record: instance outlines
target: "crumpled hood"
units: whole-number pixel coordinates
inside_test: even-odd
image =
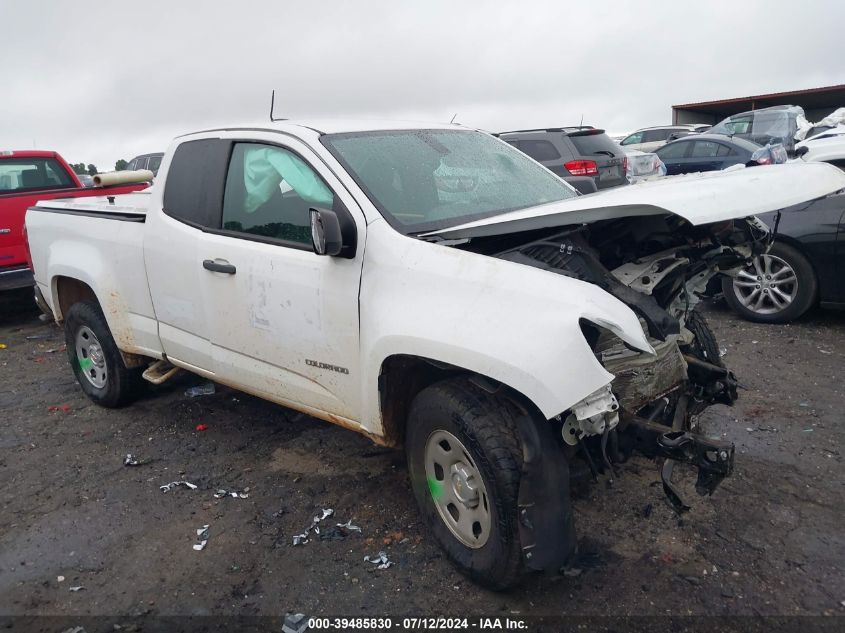
[[[845,188],[845,172],[827,163],[789,163],[718,172],[699,173],[677,176],[620,187],[602,192],[511,212],[426,234],[449,238],[464,238],[511,233],[563,225],[588,223],[601,220],[637,216],[675,214],[695,225],[707,224],[769,212],[825,196]]]

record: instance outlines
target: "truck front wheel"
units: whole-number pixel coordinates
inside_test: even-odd
[[[68,358],[75,375],[82,389],[93,402],[102,406],[114,408],[126,405],[137,397],[142,386],[141,369],[130,369],[126,367],[98,303],[91,301],[75,303],[65,316],[65,335]]]
[[[407,423],[406,451],[413,490],[423,518],[440,545],[461,571],[480,584],[495,590],[503,590],[515,584],[523,573],[517,516],[517,505],[522,459],[522,452],[515,421],[507,402],[475,386],[466,378],[438,382],[421,391],[412,402]]]

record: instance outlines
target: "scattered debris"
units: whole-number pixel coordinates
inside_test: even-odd
[[[831,351],[830,351],[819,348],[819,351],[823,354],[829,355],[834,353]]]
[[[30,335],[25,337],[26,340],[40,340],[52,338],[54,336],[51,334],[40,334],[36,335]]]
[[[67,404],[60,405],[52,405],[48,406],[48,412],[55,412],[59,411],[64,412],[71,412],[71,405]]]
[[[57,352],[62,352],[66,351],[66,345],[61,345],[61,346],[54,348],[49,349],[44,351],[44,353],[51,354]]]
[[[132,467],[137,466],[141,466],[150,463],[151,460],[140,460],[131,454],[126,454],[124,461],[124,466]]]
[[[182,485],[192,490],[197,488],[197,486],[187,481],[181,480],[183,481],[176,481],[160,486],[160,490],[163,492],[167,492]]]
[[[388,560],[386,552],[380,551],[376,557],[372,557],[368,555],[364,557],[364,561],[372,563],[376,565],[376,569],[382,570],[383,569],[387,569],[394,564],[393,562]]]
[[[2,343],[0,343],[0,349],[6,349],[7,347],[7,345]]]
[[[340,540],[344,540],[349,534],[343,529],[339,527],[335,526],[327,529],[320,533],[320,540],[331,540],[335,541]]]
[[[215,492],[213,496],[217,499],[230,496],[236,498],[245,499],[249,497],[248,493],[249,489],[248,487],[241,492],[232,491],[228,491],[224,489],[219,489]]]
[[[65,577],[63,575],[59,575],[57,578],[57,582],[60,583],[64,581],[65,579]]]
[[[188,388],[185,392],[185,396],[193,398],[202,396],[215,394],[216,390],[214,383],[210,382],[206,382],[206,383]]]
[[[197,431],[201,431],[200,432],[204,431],[208,429],[208,425],[203,423],[199,424],[195,427],[196,432]]]
[[[815,430],[811,428],[807,428],[809,429],[804,429],[803,432],[806,433],[812,432]]]
[[[85,587],[83,586],[73,586],[69,587],[69,589],[70,592],[77,592],[85,589]]]
[[[567,577],[578,577],[583,573],[583,569],[576,567],[569,567],[562,570],[563,575]]]
[[[313,517],[312,524],[300,534],[294,535],[292,538],[292,542],[294,546],[303,545],[309,542],[309,534],[312,532],[318,536],[320,533],[319,523],[334,514],[334,510],[330,508],[322,510],[322,515]]]
[[[207,543],[209,539],[209,525],[207,524],[200,528],[196,529],[196,535],[199,542],[194,544],[193,549],[197,551],[201,551],[205,548]]]
[[[356,525],[352,524],[352,519],[343,524],[339,523],[336,524],[337,527],[346,529],[352,531],[356,531],[360,533],[362,532],[362,528]]]

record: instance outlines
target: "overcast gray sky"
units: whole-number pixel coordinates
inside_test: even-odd
[[[93,162],[103,171],[112,168],[116,159],[164,149],[174,135],[212,126],[267,121],[270,89],[277,89],[277,114],[293,118],[349,116],[449,120],[456,111],[461,123],[493,130],[584,122],[618,133],[670,121],[672,104],[845,83],[844,4],[839,1],[719,0],[636,2],[443,1],[197,0],[92,3],[37,0],[0,0],[0,149],[56,149],[72,162]]]

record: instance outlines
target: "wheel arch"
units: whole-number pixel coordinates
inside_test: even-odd
[[[113,336],[115,332],[113,325],[109,320],[109,315],[105,313],[103,304],[90,284],[80,279],[64,275],[55,275],[51,281],[51,292],[53,299],[53,309],[54,317],[57,323],[62,323],[65,317],[74,304],[86,301],[94,302],[104,314],[108,326]],[[140,367],[148,363],[150,359],[145,356],[128,352],[122,349],[121,340],[115,338],[125,365],[129,368]]]
[[[79,279],[63,275],[56,275],[51,282],[51,291],[53,298],[53,310],[57,322],[62,322],[73,304],[83,301],[93,301],[97,303],[102,310],[102,305],[92,287],[87,283]]]
[[[530,398],[516,389],[500,381],[472,370],[447,363],[431,358],[409,354],[395,354],[385,358],[382,363],[378,379],[379,407],[382,425],[382,440],[385,445],[399,447],[403,445],[406,431],[406,425],[411,404],[415,396],[428,386],[449,378],[466,377],[479,389],[503,398],[520,413],[536,419],[546,419],[540,410]]]
[[[774,243],[782,243],[796,249],[808,262],[814,274],[817,284],[819,283],[820,279],[817,266],[811,253],[807,250],[805,245],[798,239],[785,234],[778,234],[774,239]],[[814,299],[814,304],[818,302],[819,288],[817,287],[816,292],[816,296]]]

